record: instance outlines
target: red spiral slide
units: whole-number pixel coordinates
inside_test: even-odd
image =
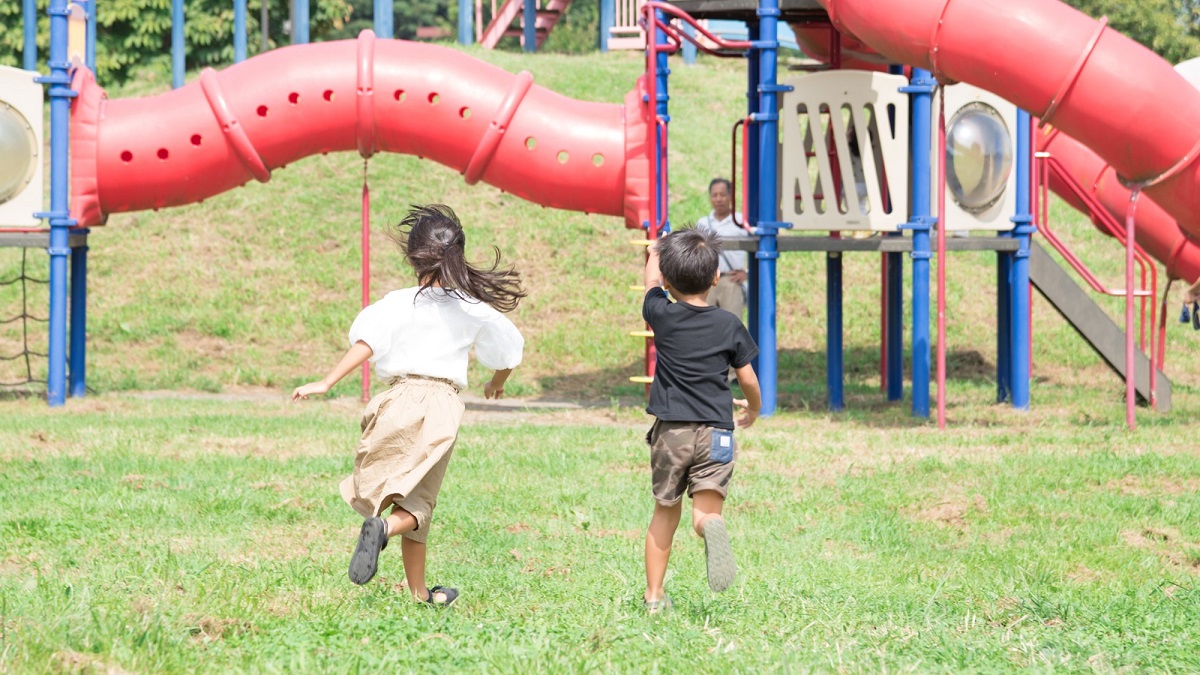
[[[532,84],[529,73],[514,75],[450,49],[399,40],[378,40],[367,30],[358,39],[287,47],[266,53],[220,72],[205,70],[196,83],[154,97],[108,100],[87,69],[77,71],[71,123],[72,216],[83,226],[102,224],[109,213],[168,207],[196,202],[254,180],[268,181],[272,170],[313,154],[356,150],[366,158],[378,151],[405,153],[432,159],[462,172],[468,184],[482,180],[527,200],[552,207],[624,217],[631,228],[648,219],[648,190],[653,127],[639,90],[631,91],[623,105],[576,101]]]
[[[1054,154],[1122,220],[1130,192],[1116,177],[1141,184],[1159,208],[1146,205],[1139,209],[1137,241],[1168,267],[1168,273],[1191,282],[1200,277],[1200,250],[1183,232],[1200,239],[1200,123],[1200,92],[1153,52],[1057,0],[906,0],[895,2],[868,0],[820,0],[835,27],[845,35],[850,57],[908,64],[932,71],[940,82],[966,82],[998,94],[1067,135],[1040,136],[1041,150],[1050,142]]]

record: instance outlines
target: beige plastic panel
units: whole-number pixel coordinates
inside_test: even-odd
[[[972,213],[956,204],[949,187],[946,194],[947,231],[1009,231],[1016,225],[1012,222],[1016,207],[1016,106],[996,95],[968,84],[959,83],[944,88],[946,102],[945,117],[948,128],[958,110],[973,104],[983,104],[991,107],[997,112],[1007,128],[1013,154],[1013,161],[1002,196],[984,210]],[[931,163],[931,213],[936,216],[938,211],[937,186],[939,158],[937,150],[938,136],[939,94],[935,93],[933,101]]]
[[[909,218],[909,97],[898,90],[909,83],[903,76],[863,71],[841,70],[815,73],[785,80],[794,90],[783,94],[781,112],[781,214],[783,221],[791,222],[796,230],[846,231],[851,230],[895,231]]]
[[[43,86],[33,81],[37,73],[0,65],[0,229],[40,227],[41,221],[33,217],[33,213],[43,211]]]

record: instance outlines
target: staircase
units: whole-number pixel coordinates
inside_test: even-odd
[[[520,38],[524,47],[524,0],[504,0],[503,5],[494,13],[491,21],[483,31],[479,44],[488,49],[494,49],[503,37],[512,36]],[[572,0],[533,0],[538,7],[535,20],[536,46],[540,48],[550,33],[565,13]]]
[[[1125,333],[1091,297],[1055,260],[1038,241],[1031,241],[1029,264],[1030,280],[1041,294],[1121,378],[1125,378]],[[1138,396],[1145,401],[1150,401],[1150,359],[1142,352],[1138,350],[1135,354],[1135,386]],[[1159,412],[1169,412],[1171,404],[1171,381],[1159,370],[1155,376],[1155,401]]]

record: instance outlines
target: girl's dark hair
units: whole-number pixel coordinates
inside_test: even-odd
[[[500,269],[500,250],[493,246],[495,258],[489,269],[482,269],[467,262],[465,255],[466,236],[458,219],[451,207],[441,204],[414,205],[391,233],[417,275],[421,292],[438,284],[450,294],[464,300],[483,302],[502,312],[512,311],[527,294],[520,286],[520,274],[511,268]]]

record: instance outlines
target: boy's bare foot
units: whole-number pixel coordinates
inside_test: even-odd
[[[388,525],[384,519],[377,517],[366,519],[361,528],[357,546],[353,554],[349,567],[349,578],[354,584],[363,585],[370,581],[375,575],[378,569],[378,555],[386,547],[388,540]]]
[[[736,566],[725,525],[722,518],[715,516],[705,520],[702,526],[706,552],[707,576],[710,587],[714,592],[722,592],[732,584],[736,574]]]

